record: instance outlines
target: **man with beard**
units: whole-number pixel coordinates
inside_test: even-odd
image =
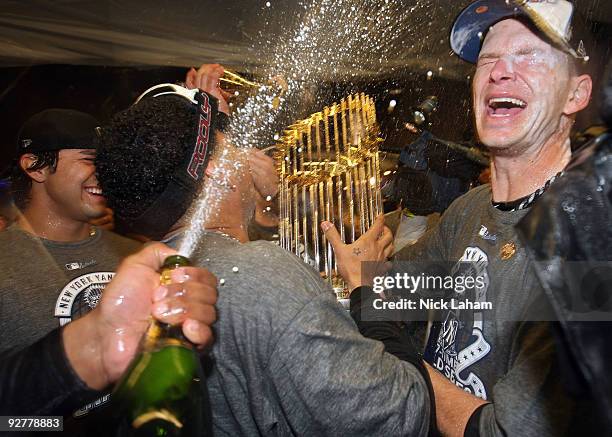
[[[560,386],[554,363],[554,344],[547,322],[533,322],[547,316],[539,304],[542,294],[532,266],[514,228],[531,206],[563,172],[571,158],[570,133],[576,113],[588,106],[592,87],[591,76],[580,73],[587,59],[584,43],[578,36],[572,4],[566,1],[532,1],[478,0],[464,10],[455,23],[451,36],[452,49],[464,60],[477,64],[472,86],[475,120],[479,140],[488,147],[491,157],[491,183],[472,190],[455,201],[444,214],[438,227],[413,246],[399,253],[396,259],[425,262],[470,262],[483,283],[474,290],[474,301],[492,304],[492,311],[451,309],[439,311],[431,328],[424,355],[434,388],[439,430],[448,435],[559,435],[565,433],[573,407]],[[361,262],[369,260],[358,242],[344,246],[332,224],[325,222],[321,225],[334,247],[342,274],[351,286],[370,285],[361,278]],[[363,311],[373,302],[372,290],[365,287],[354,292],[353,301],[361,300]],[[421,273],[414,264],[397,262],[394,269],[416,275]],[[459,290],[455,290],[454,298],[464,298]]]

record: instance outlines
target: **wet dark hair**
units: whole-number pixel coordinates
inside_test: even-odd
[[[20,157],[18,157],[13,165],[10,176],[10,191],[15,205],[22,211],[26,208],[30,200],[32,184],[32,180],[27,171],[21,168],[19,161]],[[52,174],[56,171],[59,156],[59,150],[50,151],[31,153],[36,160],[29,166],[27,170],[34,171],[49,167]]]
[[[170,182],[174,169],[184,161],[187,152],[193,150],[197,135],[198,115],[196,107],[177,95],[143,99],[137,104],[115,115],[110,124],[101,130],[95,162],[98,180],[109,205],[118,219],[138,217],[159,198]]]

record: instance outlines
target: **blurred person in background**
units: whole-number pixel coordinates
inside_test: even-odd
[[[7,228],[15,221],[17,216],[17,212],[12,200],[10,193],[10,182],[7,180],[0,180],[0,231],[1,231]]]

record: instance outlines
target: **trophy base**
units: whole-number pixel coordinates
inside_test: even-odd
[[[338,302],[342,305],[345,310],[350,310],[350,300],[349,296],[350,294],[348,290],[344,287],[334,287],[333,290],[336,296]]]
[[[338,301],[346,311],[350,311],[350,299],[338,299]]]

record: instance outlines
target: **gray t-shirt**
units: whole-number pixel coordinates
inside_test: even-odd
[[[282,435],[346,435],[385,435],[426,435],[429,422],[429,399],[426,384],[417,370],[411,365],[384,352],[382,343],[361,337],[352,319],[337,302],[332,291],[316,272],[297,258],[272,243],[262,241],[243,244],[219,234],[209,233],[204,235],[195,253],[190,255],[193,264],[208,267],[219,279],[218,320],[214,326],[215,340],[211,355],[214,364],[207,381],[211,402],[215,435]]]
[[[23,347],[36,341],[55,329],[85,314],[96,305],[106,284],[110,281],[119,262],[126,256],[134,252],[140,247],[140,243],[103,230],[98,229],[95,235],[79,242],[57,242],[35,237],[14,225],[0,233],[0,330],[0,352],[13,348]]]
[[[530,322],[542,307],[542,292],[525,250],[518,238],[514,227],[527,211],[501,211],[492,206],[490,185],[475,188],[456,200],[443,215],[438,227],[429,232],[417,244],[397,253],[396,260],[457,262],[470,260],[485,279],[485,286],[478,290],[478,301],[492,303],[494,309],[474,312],[446,310],[437,315],[440,322],[433,323],[424,353],[425,359],[457,386],[479,397],[494,402],[483,410],[480,421],[480,431],[483,436],[511,435],[534,436],[560,435],[565,429],[573,405],[565,395],[554,369],[554,346],[548,322]]]

